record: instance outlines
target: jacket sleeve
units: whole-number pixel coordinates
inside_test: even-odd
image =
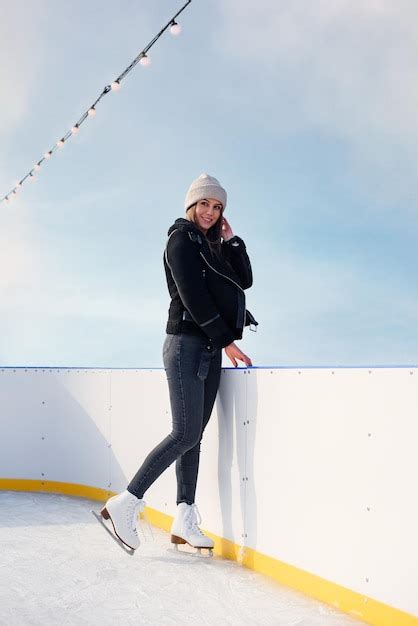
[[[246,251],[246,247],[244,241],[239,236],[235,235],[228,240],[224,240],[222,243],[222,249],[227,259],[240,279],[241,287],[244,289],[251,287],[253,283],[252,269],[249,257]]]
[[[190,239],[187,234],[181,231],[175,231],[171,236],[167,244],[166,253],[166,259],[182,302],[195,321],[210,339],[215,347],[222,348],[234,341],[235,335],[224,321],[207,287],[202,271],[199,249]]]

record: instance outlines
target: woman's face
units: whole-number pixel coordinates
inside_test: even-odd
[[[219,218],[221,214],[222,208],[222,204],[218,200],[209,198],[198,201],[196,205],[195,216],[196,221],[199,228],[206,234],[207,230],[215,224]]]

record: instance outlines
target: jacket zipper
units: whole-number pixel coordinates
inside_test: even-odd
[[[245,292],[241,286],[232,279],[229,277],[221,273],[209,264],[209,263],[202,252],[200,250],[200,254],[205,261],[208,266],[214,271],[221,276],[229,280],[235,285],[245,294]]]
[[[227,279],[240,289],[244,295],[244,304],[245,302],[245,292],[243,288],[231,278],[223,274],[210,265],[203,253],[200,250],[200,254],[206,263],[214,272],[223,277]],[[245,305],[243,312],[242,310],[243,315],[241,315],[242,320],[239,320],[239,316],[240,310],[238,311],[237,322],[237,327],[241,329],[241,332],[243,332],[245,323]]]

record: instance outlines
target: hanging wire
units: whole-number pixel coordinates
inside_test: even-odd
[[[32,180],[35,179],[35,171],[39,170],[43,161],[48,160],[52,155],[54,151],[64,146],[65,142],[74,134],[78,132],[81,126],[87,118],[96,115],[96,106],[105,95],[110,91],[119,89],[120,83],[136,65],[144,59],[144,66],[149,58],[146,54],[167,29],[171,27],[173,35],[177,35],[180,31],[180,27],[175,20],[186,8],[193,0],[188,0],[183,6],[135,58],[131,63],[110,85],[106,85],[100,95],[67,133],[48,151],[44,155],[26,175],[5,195],[1,198],[0,203],[4,202],[8,202],[17,195],[17,191],[28,178]]]

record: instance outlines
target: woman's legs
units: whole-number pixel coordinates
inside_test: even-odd
[[[179,334],[175,335],[167,335],[163,347],[163,360],[169,387],[170,400],[172,415],[172,431],[150,452],[126,489],[141,499],[148,488],[169,465],[180,456],[197,445],[201,437],[204,418],[207,414],[205,395],[205,379],[209,371],[213,369],[210,364],[219,359],[221,350],[207,350],[208,342],[203,338],[191,335]],[[190,467],[193,474],[193,466]]]
[[[201,431],[198,443],[178,457],[176,461],[177,491],[177,496],[176,503],[185,502],[189,504],[194,504],[199,466],[201,439],[205,428],[211,416],[217,393],[219,386],[221,370],[222,354],[221,350],[218,349],[211,360],[206,379],[204,381],[204,391],[203,418]]]

